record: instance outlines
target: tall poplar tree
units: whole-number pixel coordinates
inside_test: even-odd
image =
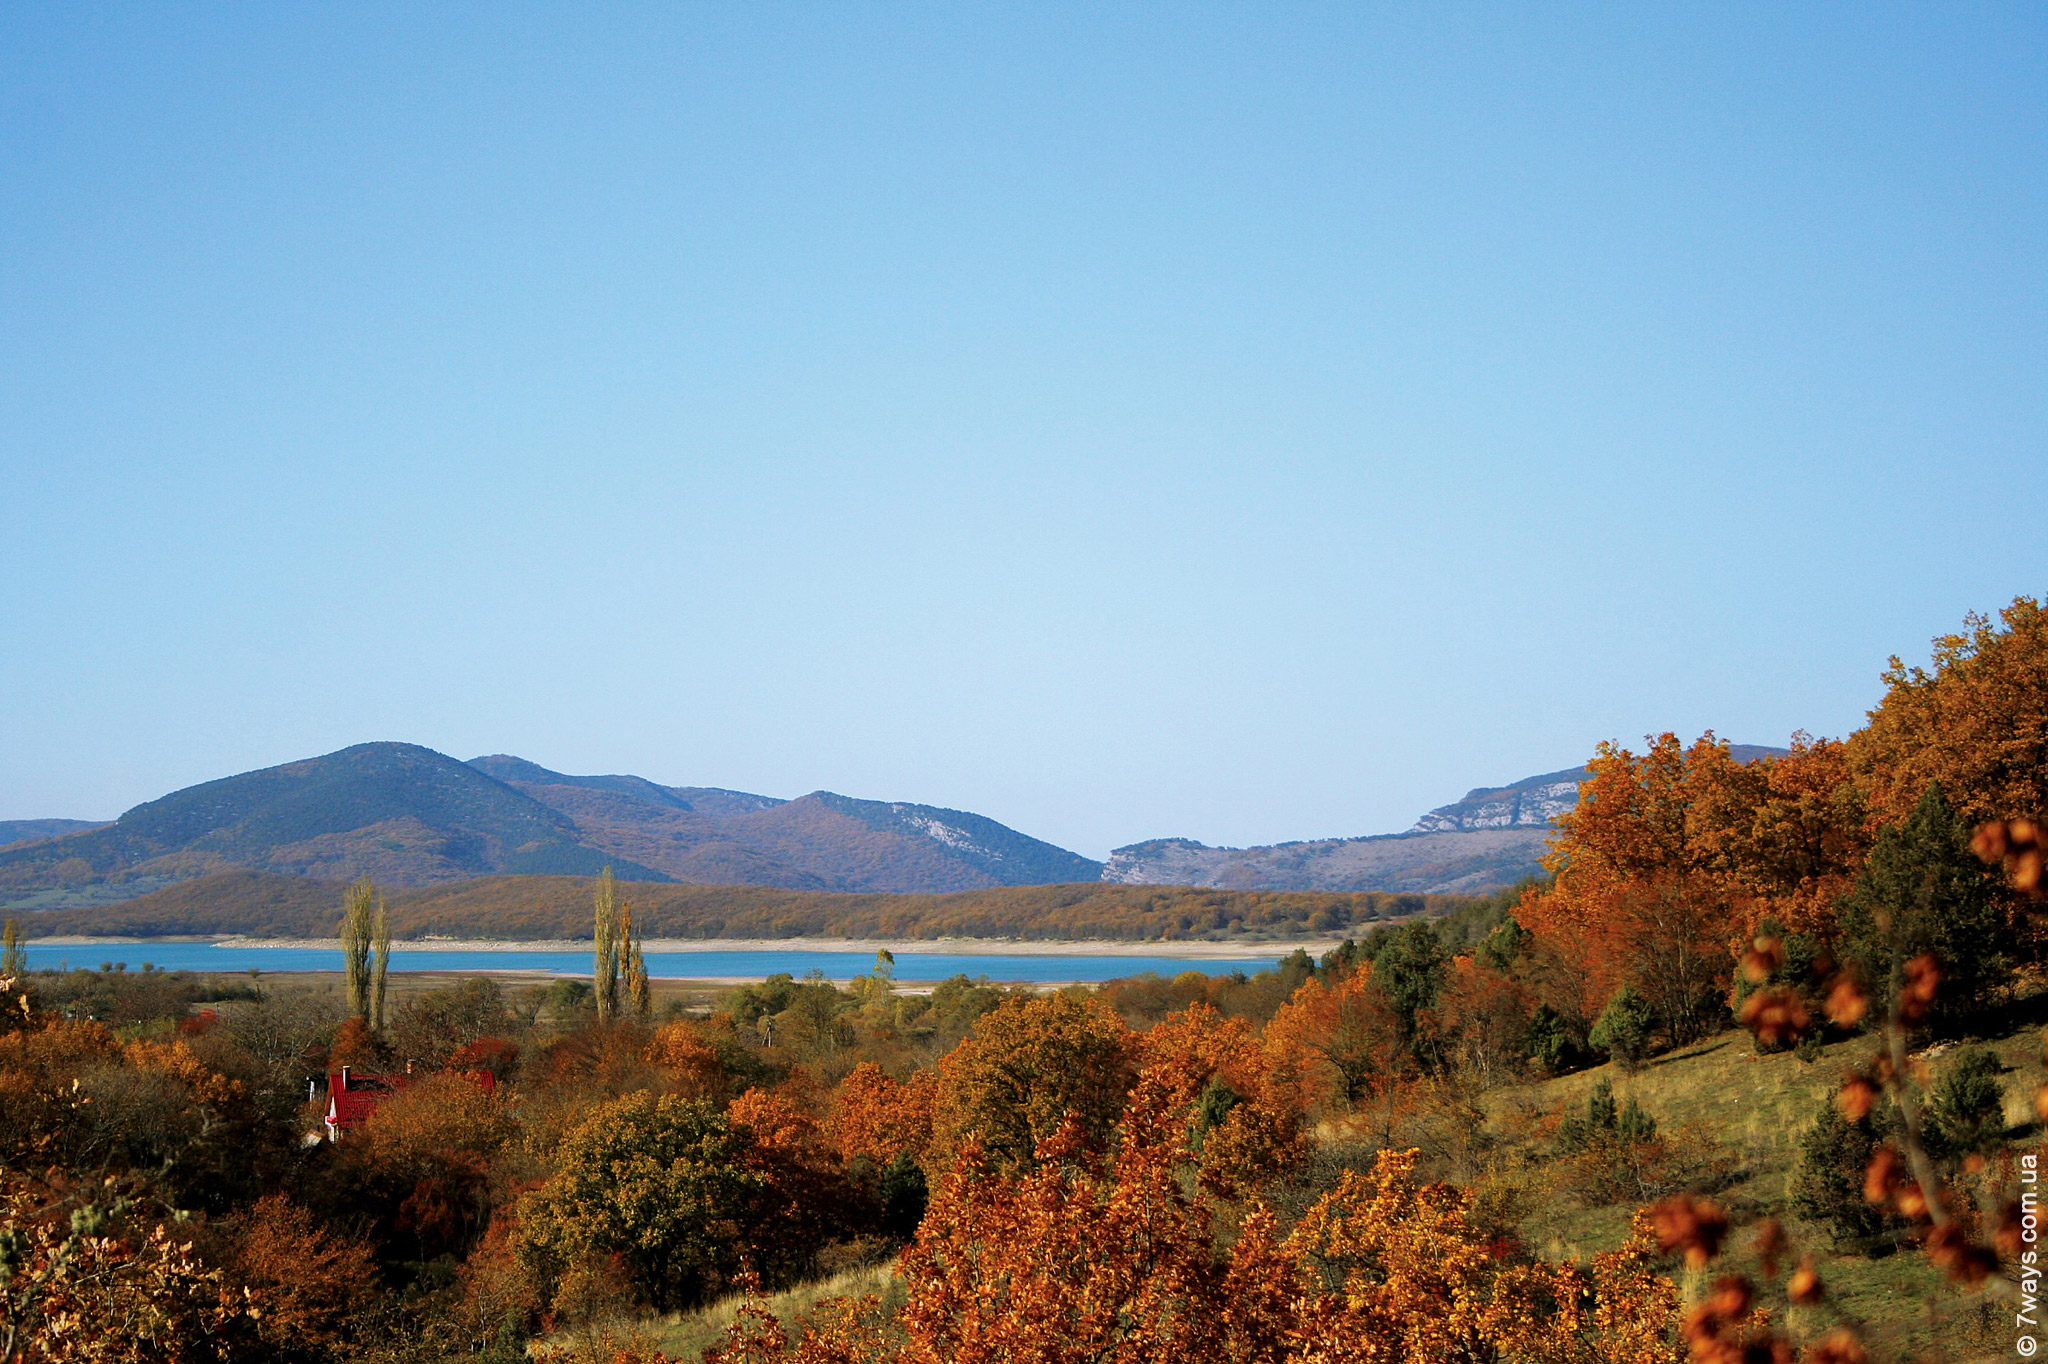
[[[641,931],[633,919],[631,908],[628,904],[622,911],[624,930],[626,991],[636,1017],[645,1022],[651,1015],[651,988],[644,960]]]
[[[346,891],[340,934],[341,949],[343,954],[348,1008],[350,1015],[368,1020],[371,1012],[369,962],[373,930],[372,920],[376,891],[369,877],[363,876]]]
[[[22,935],[18,923],[12,918],[5,921],[4,929],[0,929],[0,976],[17,977],[26,973],[27,969],[25,950],[22,944]]]
[[[621,907],[612,870],[607,864],[597,881],[594,900],[594,973],[593,988],[599,1022],[608,1022],[616,1016],[620,999],[620,951]]]
[[[375,954],[370,990],[369,1024],[374,1031],[382,1033],[386,1026],[386,992],[390,943],[388,920],[388,907],[384,897],[379,893],[372,932]]]

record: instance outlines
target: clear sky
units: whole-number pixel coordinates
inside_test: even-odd
[[[1762,743],[1855,728],[1887,657],[2047,583],[2048,9],[1841,6],[779,5],[35,6],[0,8],[0,818],[105,816],[188,783],[378,738],[788,796],[815,789],[968,808],[1087,853],[1167,834],[1233,843],[1391,831],[1469,788],[1578,763],[1597,741],[1670,728]]]

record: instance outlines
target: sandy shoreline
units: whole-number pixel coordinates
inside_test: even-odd
[[[869,954],[885,949],[895,954],[987,955],[1065,957],[1088,956],[1156,957],[1202,960],[1284,956],[1298,947],[1317,956],[1337,946],[1339,939],[1239,942],[1225,941],[1033,940],[977,938],[911,939],[861,939],[798,937],[761,939],[647,939],[643,945],[647,953],[790,951],[842,951]],[[155,938],[65,936],[31,939],[35,946],[144,946],[153,942],[209,943],[230,948],[301,948],[339,950],[339,939],[180,935]],[[393,955],[414,951],[589,952],[589,940],[487,940],[438,937],[391,942]]]

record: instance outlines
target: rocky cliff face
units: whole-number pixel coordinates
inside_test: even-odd
[[[1577,802],[1579,784],[1589,776],[1584,767],[1532,777],[1510,787],[1474,789],[1459,801],[1430,811],[1419,819],[1409,833],[1433,833],[1493,829],[1554,827],[1555,818],[1571,810]]]

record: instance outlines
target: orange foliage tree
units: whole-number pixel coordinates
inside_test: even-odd
[[[669,1073],[678,1092],[688,1097],[716,1100],[725,1098],[729,1086],[724,1067],[717,1052],[704,1037],[700,1024],[687,1020],[677,1020],[657,1028],[643,1053],[645,1060]]]
[[[1676,1287],[1653,1271],[1654,1247],[1640,1219],[1625,1247],[1586,1266],[1507,1262],[1472,1221],[1468,1195],[1447,1185],[1416,1182],[1413,1152],[1383,1152],[1369,1175],[1347,1172],[1340,1186],[1316,1205],[1279,1249],[1304,1290],[1279,1332],[1285,1358],[1338,1364],[1490,1359],[1617,1364],[1674,1364],[1678,1298]]]
[[[1528,1020],[1536,1002],[1526,985],[1490,962],[1467,956],[1453,957],[1437,1015],[1444,1053],[1449,1064],[1482,1090],[1515,1077],[1524,1058]]]
[[[1249,1090],[1260,1088],[1263,1064],[1241,1025],[1221,1026],[1212,1010],[1169,1020],[1144,1042],[1145,1060],[1108,1153],[1074,1115],[1038,1146],[1034,1165],[1007,1173],[971,1141],[944,1180],[900,1267],[912,1287],[900,1321],[908,1340],[898,1359],[917,1364],[994,1361],[1175,1360],[1233,1356],[1229,1346],[1259,1328],[1244,1320],[1212,1231],[1212,1206],[1183,1178],[1195,1161],[1190,1141],[1201,1096],[1218,1076],[1229,1076]]]
[[[1785,930],[1825,940],[1832,932],[1835,901],[1850,887],[1871,846],[1865,800],[1853,776],[1845,743],[1797,734],[1788,753],[1744,764],[1723,753],[1700,764],[1690,777],[1695,802],[1690,815],[1692,837],[1738,913],[1737,940],[1753,939],[1768,918]]]
[[[372,1109],[361,1130],[342,1149],[345,1166],[375,1197],[368,1201],[394,1210],[387,1232],[410,1239],[423,1256],[465,1248],[480,1235],[490,1215],[489,1174],[492,1159],[518,1131],[503,1099],[462,1076],[443,1074],[430,1077]]]
[[[1670,732],[1654,738],[1643,756],[1604,742],[1592,762],[1576,809],[1558,818],[1560,832],[1544,862],[1556,882],[1525,896],[1515,916],[1536,935],[1547,1002],[1562,1011],[1590,1018],[1625,984],[1638,988],[1675,1039],[1688,1040],[1711,1028],[1733,973],[1730,949],[1755,911],[1727,866],[1731,832],[1755,806],[1760,783],[1709,733],[1687,748]]]
[[[340,1345],[375,1283],[376,1270],[369,1245],[358,1239],[339,1235],[319,1225],[309,1212],[275,1193],[258,1201],[233,1225],[235,1278],[253,1290],[260,1308],[256,1332],[266,1344],[281,1351],[330,1351]]]
[[[1877,830],[1902,824],[1936,783],[1967,824],[2040,815],[2048,806],[2048,610],[2022,596],[1993,620],[1972,614],[1964,631],[1935,639],[1931,668],[1908,667],[1895,657],[1884,675],[1887,693],[1865,727],[1844,743],[1795,736],[1791,753],[1742,764],[1710,733],[1688,747],[1666,732],[1640,754],[1602,744],[1575,810],[1564,816],[1546,866],[1557,876],[1554,888],[1527,895],[1516,916],[1537,933],[1547,1001],[1589,1017],[1625,983],[1637,986],[1674,1035],[1682,1039],[1717,1019],[1734,960],[1768,924],[1832,948],[1839,930],[1837,907],[1869,857]]]
[[[1303,1112],[1294,1089],[1277,1076],[1272,1062],[1245,1019],[1226,1019],[1209,1004],[1197,1004],[1164,1020],[1141,1038],[1144,1063],[1140,1082],[1162,1089],[1169,1107],[1190,1109],[1192,1116],[1187,1138],[1195,1157],[1195,1174],[1203,1189],[1221,1196],[1242,1198],[1295,1167],[1305,1154],[1300,1128]]]
[[[120,1050],[111,1033],[101,1024],[35,1015],[27,1025],[0,1034],[0,1159],[19,1168],[32,1168],[60,1152],[74,1130],[69,1120],[84,1099],[73,1083],[89,1069],[119,1064]]]
[[[877,1166],[886,1166],[900,1157],[922,1158],[931,1144],[937,1077],[930,1069],[916,1071],[908,1082],[899,1082],[871,1062],[862,1062],[842,1080],[834,1092],[832,1107],[826,1123],[826,1136],[844,1161],[865,1159]]]
[[[858,1216],[859,1201],[824,1133],[810,1113],[811,1097],[805,1085],[772,1090],[751,1089],[732,1101],[726,1115],[736,1136],[745,1138],[741,1164],[758,1178],[751,1212],[747,1215],[746,1254],[751,1269],[777,1282],[799,1276],[813,1266],[819,1248],[869,1220]]]
[[[1266,1026],[1264,1039],[1273,1085],[1286,1093],[1297,1111],[1341,1111],[1386,1091],[1410,1068],[1413,1058],[1405,1041],[1398,1013],[1373,980],[1372,965],[1366,961],[1332,984],[1314,977],[1304,983]]]

